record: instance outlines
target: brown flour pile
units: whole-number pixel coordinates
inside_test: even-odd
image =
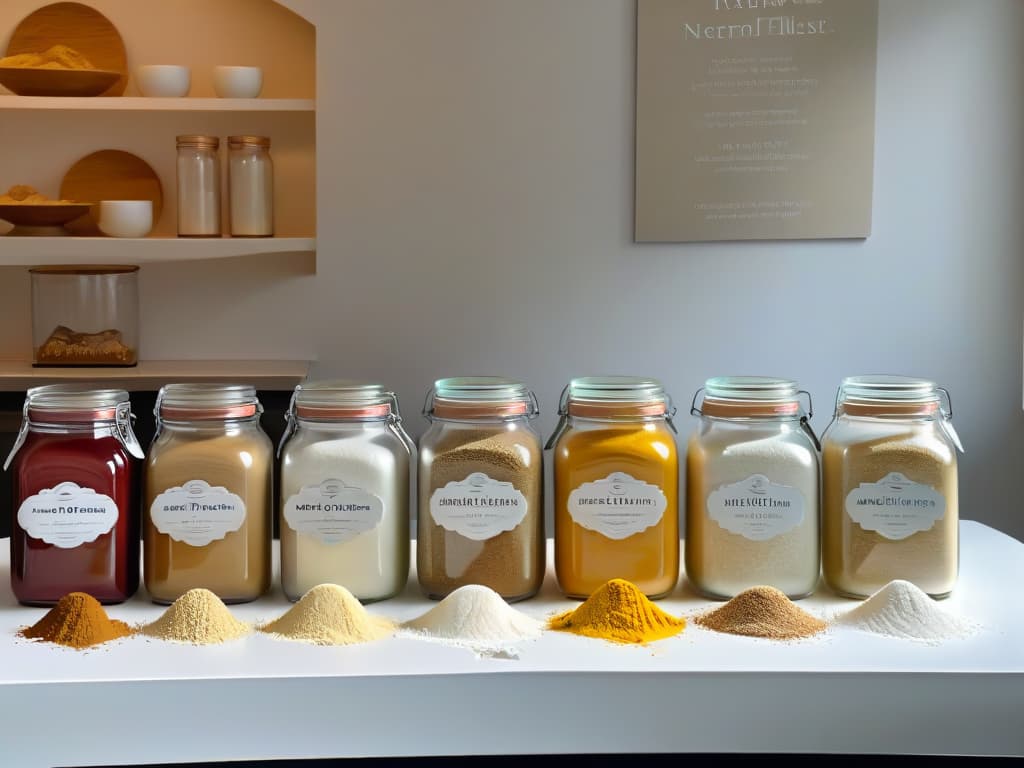
[[[101,604],[91,595],[81,592],[73,592],[63,596],[38,622],[21,630],[18,634],[28,639],[54,643],[78,649],[85,648],[130,635],[133,631],[125,622],[109,618]]]
[[[168,607],[159,619],[140,629],[141,634],[163,640],[200,645],[215,644],[239,638],[249,633],[252,629],[249,625],[236,619],[217,595],[207,589],[195,588],[183,594]]]
[[[332,584],[320,584],[307,591],[300,600],[279,618],[260,628],[263,632],[293,640],[303,641],[319,645],[348,645],[382,639],[394,633],[397,624],[387,619],[370,614],[360,602],[344,587]]]
[[[770,586],[758,586],[743,591],[720,607],[695,617],[695,623],[713,631],[732,634],[774,639],[793,639],[809,637],[825,630],[827,626],[826,622],[804,611],[793,603],[782,591]]]

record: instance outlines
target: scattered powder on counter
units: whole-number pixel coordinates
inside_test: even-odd
[[[978,629],[977,625],[966,619],[950,614],[939,607],[934,600],[913,583],[903,580],[894,580],[883,587],[858,606],[836,617],[832,623],[885,636],[936,643],[949,639],[962,638],[974,633]]]
[[[473,649],[480,653],[499,652],[519,642],[539,637],[542,627],[541,622],[513,608],[494,589],[478,584],[468,584],[456,589],[423,615],[404,623],[401,629],[415,636]]]
[[[101,604],[91,595],[81,592],[72,592],[65,595],[36,623],[20,630],[19,634],[28,639],[50,642],[78,649],[85,648],[130,635],[133,631],[125,622],[110,619]]]
[[[632,582],[622,579],[611,579],[598,588],[589,598],[576,608],[553,616],[548,621],[548,628],[621,643],[643,644],[675,635],[684,629],[686,622],[684,618],[673,616],[664,612],[655,604]]]
[[[279,618],[259,628],[263,632],[289,639],[321,645],[348,645],[382,639],[394,633],[397,624],[387,619],[370,614],[358,599],[346,587],[325,583],[316,586],[307,591],[298,602]]]
[[[236,619],[218,596],[211,591],[203,588],[194,588],[184,593],[167,608],[159,619],[143,627],[140,632],[144,635],[164,640],[199,645],[215,644],[239,638],[249,633],[252,629],[249,625]]]
[[[745,590],[718,608],[695,617],[695,623],[716,632],[772,639],[785,640],[809,637],[825,630],[828,626],[826,622],[799,608],[784,592],[769,586],[757,586]]]

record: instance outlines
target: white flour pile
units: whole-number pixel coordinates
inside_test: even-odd
[[[401,628],[402,632],[416,637],[468,648],[482,655],[515,656],[514,646],[518,643],[535,638],[540,635],[542,628],[541,622],[511,607],[497,592],[483,585],[469,584],[456,589],[422,616],[405,622]]]
[[[886,636],[935,643],[947,640],[966,637],[977,631],[978,625],[963,618],[955,616],[942,609],[937,603],[918,587],[906,580],[894,580],[876,592],[857,607],[836,617],[835,624]]]

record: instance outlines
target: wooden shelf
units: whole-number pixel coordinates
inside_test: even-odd
[[[69,110],[166,111],[208,111],[227,112],[231,111],[248,112],[270,111],[285,112],[313,112],[316,107],[315,99],[276,99],[266,98],[244,99],[200,98],[188,97],[172,98],[122,97],[34,97],[10,95],[0,95],[0,109]]]
[[[275,360],[233,360],[141,361],[133,368],[37,368],[27,361],[0,361],[0,391],[22,391],[37,385],[80,381],[97,382],[105,386],[121,388],[130,391],[155,391],[168,382],[235,382],[251,384],[260,389],[289,390],[305,378],[311,364],[307,361]]]
[[[0,236],[0,266],[28,266],[83,263],[136,264],[216,259],[263,254],[288,254],[316,252],[316,239],[312,237],[238,238],[229,237],[205,238],[152,237],[142,238],[82,237],[78,236]]]

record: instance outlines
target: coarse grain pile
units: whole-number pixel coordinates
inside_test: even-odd
[[[555,615],[548,620],[549,629],[564,631],[625,644],[642,644],[676,635],[684,629],[686,622],[684,618],[673,616],[663,611],[654,603],[632,582],[622,579],[611,579],[605,583],[577,608]]]
[[[388,619],[370,614],[357,598],[343,586],[325,583],[316,586],[307,591],[298,602],[279,618],[261,627],[261,631],[278,637],[320,645],[349,645],[381,639],[394,633],[397,625]]]
[[[202,588],[195,588],[186,592],[171,604],[157,620],[140,629],[141,634],[162,640],[199,645],[217,644],[243,637],[251,631],[251,626],[236,619],[218,596],[209,590]]]
[[[810,637],[823,631],[828,627],[826,622],[803,610],[790,600],[784,592],[769,586],[757,586],[745,590],[717,609],[698,615],[694,620],[699,625],[716,632],[780,640],[786,640]]]
[[[81,592],[72,592],[62,597],[37,623],[20,630],[19,634],[28,639],[54,643],[77,649],[86,648],[130,635],[133,630],[125,622],[109,618],[101,604],[91,595]]]

